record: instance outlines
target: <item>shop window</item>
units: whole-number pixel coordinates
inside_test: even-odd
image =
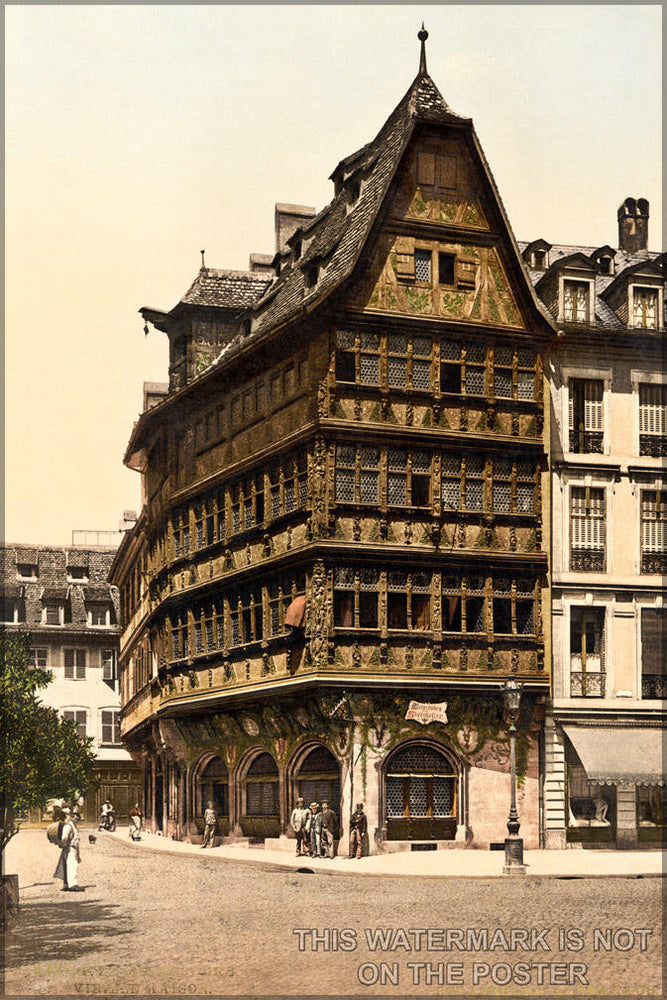
[[[392,754],[388,762],[385,783],[387,840],[428,840],[453,839],[456,831],[456,801],[457,779],[454,769],[448,759],[437,749],[421,743],[411,743],[400,748]]]
[[[67,721],[74,723],[77,734],[81,739],[86,739],[87,733],[87,714],[86,710],[79,710],[65,709],[63,712],[63,718]]]
[[[637,823],[639,840],[664,844],[666,836],[667,816],[667,786],[637,786],[636,790],[637,800]]]
[[[64,660],[64,675],[66,679],[84,680],[86,676],[86,648],[67,648],[63,650]]]
[[[570,697],[605,697],[604,638],[604,609],[593,609],[572,607],[571,611],[570,628]]]
[[[639,328],[656,329],[658,325],[658,292],[654,289],[632,287],[633,313],[633,326]]]
[[[603,414],[603,402],[604,382],[600,379],[571,379],[568,386],[569,404],[569,427],[570,451],[577,454],[592,453],[602,454],[604,433]]]
[[[444,339],[441,343],[440,386],[441,392],[445,394],[461,394],[461,373],[462,345],[460,341],[456,341]]]
[[[665,666],[667,659],[665,645],[667,618],[667,609],[643,608],[641,612],[641,695],[642,699],[662,699],[667,698],[667,686],[665,674]]]
[[[119,710],[113,709],[101,711],[101,721],[102,743],[112,745],[121,744],[120,729],[120,714]]]
[[[663,574],[667,572],[667,492],[654,490],[641,491],[641,573]]]
[[[613,840],[616,823],[616,791],[614,785],[602,785],[589,782],[585,769],[569,740],[566,740],[566,764],[568,808],[567,837],[568,841],[594,841],[603,842]]]
[[[472,343],[467,346],[466,354],[465,375],[465,391],[467,395],[484,396],[486,389],[486,349],[484,345]]]
[[[587,323],[589,316],[589,308],[590,286],[588,282],[579,282],[566,280],[563,284],[563,318],[566,322],[579,323]]]
[[[667,385],[644,383],[639,385],[639,452],[641,456],[658,457],[663,457],[667,455]]]
[[[605,493],[603,488],[583,487],[572,487],[570,497],[570,567],[572,571],[603,572],[605,567]]]

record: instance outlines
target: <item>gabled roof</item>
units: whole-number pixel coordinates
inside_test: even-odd
[[[626,268],[615,277],[601,293],[605,298],[612,297],[615,292],[632,278],[639,275],[654,277],[662,281],[664,277],[663,273],[660,267],[653,263],[653,261],[644,259]]]
[[[539,238],[525,245],[523,252],[523,255],[530,251],[537,250],[543,250],[547,252],[551,250],[552,244],[541,238]]]

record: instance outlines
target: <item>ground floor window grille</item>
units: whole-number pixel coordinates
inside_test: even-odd
[[[448,759],[434,748],[418,744],[408,746],[394,754],[388,763],[385,784],[387,834],[388,840],[453,839],[456,825],[456,808],[457,774]]]
[[[269,753],[262,753],[251,764],[246,777],[246,815],[253,817],[272,817],[278,815],[278,767]]]

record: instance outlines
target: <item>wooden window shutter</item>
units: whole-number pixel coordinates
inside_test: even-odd
[[[456,262],[456,276],[458,288],[475,288],[477,271],[477,263],[474,261],[458,258]]]
[[[438,171],[439,175],[438,180],[439,186],[443,188],[454,189],[457,187],[457,162],[456,157],[448,155],[444,155],[438,158]]]
[[[398,278],[415,278],[415,272],[414,241],[415,240],[405,238],[397,240],[395,245],[396,263],[396,270]]]
[[[64,657],[65,679],[74,679],[74,649],[64,649]]]
[[[436,181],[436,158],[434,153],[420,152],[418,155],[417,183],[421,185],[430,186],[434,186]]]

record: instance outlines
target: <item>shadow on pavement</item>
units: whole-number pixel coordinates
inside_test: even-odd
[[[22,901],[18,916],[12,920],[6,931],[5,946],[5,964],[8,969],[41,961],[72,960],[93,951],[98,952],[110,947],[112,938],[131,933],[131,918],[120,914],[120,907],[76,898],[50,903]]]

